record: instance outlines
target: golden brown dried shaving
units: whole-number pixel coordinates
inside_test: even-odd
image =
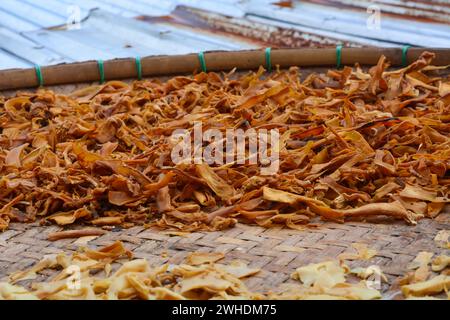
[[[448,200],[450,144],[449,137],[450,78],[429,73],[439,69],[429,65],[434,55],[427,52],[408,67],[395,71],[388,71],[388,63],[384,57],[367,72],[358,67],[330,70],[325,74],[311,74],[301,82],[297,67],[263,77],[263,70],[240,77],[201,73],[191,77],[175,77],[165,82],[145,80],[128,84],[115,80],[65,95],[42,89],[34,93],[17,93],[17,97],[0,99],[0,230],[6,230],[11,221],[28,222],[39,218],[63,225],[84,221],[98,226],[143,224],[182,231],[215,230],[232,227],[237,220],[269,227],[275,224],[284,224],[292,228],[299,228],[317,217],[339,221],[369,216],[387,216],[413,223],[423,216],[434,217],[443,211]],[[170,136],[175,129],[193,129],[193,121],[201,121],[204,129],[249,128],[277,128],[281,134],[280,169],[275,176],[261,176],[257,165],[233,163],[225,166],[184,164],[175,166],[170,157],[173,141]]]

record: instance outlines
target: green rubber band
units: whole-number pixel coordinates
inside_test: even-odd
[[[138,55],[136,58],[135,56],[135,60],[137,72],[137,76],[138,80],[141,80],[142,78],[142,68],[141,59]]]
[[[271,48],[269,47],[265,49],[265,56],[266,68],[268,72],[270,72],[272,71],[271,54]]]
[[[100,82],[101,84],[105,82],[104,65],[103,60],[97,60],[98,67],[100,78]]]
[[[402,52],[402,65],[403,67],[407,66],[408,63],[407,58],[408,49],[412,46],[406,45],[404,47],[403,45]]]
[[[42,73],[41,68],[39,65],[35,65],[35,69],[36,75],[38,82],[38,86],[44,86],[44,82]]]
[[[342,56],[342,45],[337,45],[336,48],[336,68],[339,69],[341,68],[342,62],[341,64]]]
[[[203,52],[199,52],[198,55],[199,60],[201,68],[201,69],[203,72],[207,72],[206,64],[204,54]]]

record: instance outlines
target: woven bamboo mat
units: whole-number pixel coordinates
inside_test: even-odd
[[[109,232],[84,244],[76,239],[66,239],[53,242],[47,240],[48,234],[61,229],[57,226],[40,226],[36,224],[12,224],[9,229],[0,234],[0,280],[4,279],[11,273],[31,266],[47,254],[75,251],[81,245],[87,245],[94,248],[109,244],[117,240],[122,240],[129,249],[133,251],[136,258],[146,258],[153,266],[165,263],[181,263],[188,254],[195,251],[210,252],[222,252],[226,254],[225,261],[240,260],[248,262],[251,267],[261,268],[262,272],[246,281],[247,286],[252,290],[265,292],[277,288],[280,284],[291,281],[290,274],[299,266],[335,258],[342,252],[353,252],[351,244],[355,242],[364,243],[377,250],[378,254],[370,260],[350,262],[350,266],[361,266],[378,265],[390,281],[381,288],[383,292],[395,292],[395,280],[407,272],[407,264],[414,259],[418,252],[427,251],[442,254],[450,251],[438,247],[434,241],[436,235],[441,229],[450,230],[450,215],[448,211],[433,220],[427,219],[422,220],[415,226],[410,226],[401,221],[394,221],[373,223],[361,222],[348,222],[344,224],[325,222],[317,228],[307,228],[301,231],[284,228],[273,228],[267,229],[256,226],[239,224],[234,228],[223,231],[211,232],[197,232],[181,236],[173,236],[158,230],[136,227]],[[44,278],[51,274],[43,274]]]

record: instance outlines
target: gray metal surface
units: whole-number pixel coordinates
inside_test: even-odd
[[[328,3],[337,7],[347,6],[364,10],[369,6],[378,6],[381,10],[387,14],[415,17],[421,19],[426,19],[443,22],[449,22],[450,14],[450,1],[446,0],[435,0],[431,1],[423,0],[360,0],[356,1],[352,0],[329,0]],[[312,0],[307,2],[321,2]]]
[[[0,0],[0,69],[29,67],[35,64],[46,65],[68,62],[159,54],[181,54],[209,50],[236,50],[269,46],[278,47],[324,47],[342,44],[349,46],[397,46],[403,44],[421,46],[450,47],[450,0],[421,1],[385,0],[362,1],[336,0],[284,1],[285,6],[274,4],[276,0],[78,0]],[[381,29],[371,29],[366,26],[369,14],[366,10],[368,5],[377,5],[381,10]],[[73,20],[80,21],[78,25],[70,25]]]

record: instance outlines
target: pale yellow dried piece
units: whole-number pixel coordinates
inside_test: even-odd
[[[11,283],[16,283],[17,281],[26,280],[31,280],[36,278],[37,277],[37,273],[45,269],[54,267],[57,264],[56,255],[47,255],[39,262],[33,266],[29,269],[24,271],[19,271],[14,273],[10,275],[9,279],[11,280]]]
[[[39,300],[39,298],[34,294],[30,292],[24,288],[20,286],[14,285],[8,283],[2,282],[0,282],[0,300]]]
[[[123,276],[115,277],[113,278],[111,283],[108,289],[106,294],[107,300],[129,299],[133,298],[137,294],[135,290],[134,289],[130,290],[132,288],[127,278],[130,275],[121,275]]]
[[[357,300],[366,300],[379,299],[382,297],[380,292],[376,289],[370,288],[363,283],[357,284],[341,283],[332,288],[327,290],[326,293],[332,295],[343,297],[348,299]]]
[[[93,279],[85,278],[81,279],[79,289],[75,287],[68,287],[68,280],[64,280],[57,282],[53,282],[49,283],[44,286],[37,286],[33,288],[39,288],[36,293],[41,299],[54,300],[94,300],[98,299],[92,287],[92,283]]]
[[[439,247],[444,248],[450,249],[450,243],[449,239],[450,235],[450,231],[448,230],[440,230],[436,235],[434,239],[434,240]]]
[[[154,299],[159,300],[186,300],[186,298],[180,294],[169,289],[164,287],[158,287],[154,288],[149,289],[151,293],[154,297]]]
[[[94,300],[139,299],[151,300],[156,299],[180,300],[185,299],[302,299],[306,300],[325,299],[381,299],[381,293],[372,287],[368,279],[372,276],[378,275],[382,281],[388,281],[380,270],[373,267],[350,269],[340,261],[336,260],[307,265],[296,269],[292,277],[301,281],[294,285],[286,286],[287,290],[267,294],[250,292],[240,279],[254,275],[261,270],[254,268],[249,268],[247,264],[241,261],[234,261],[229,264],[214,264],[217,260],[223,258],[223,253],[193,253],[187,260],[199,265],[164,265],[151,267],[145,259],[137,259],[125,262],[119,269],[110,276],[111,262],[122,256],[131,257],[131,252],[127,251],[120,241],[96,251],[88,249],[71,255],[59,254],[52,258],[47,257],[28,271],[17,274],[17,279],[32,276],[43,269],[59,267],[64,268],[61,272],[47,282],[33,284],[30,290],[8,283],[0,283],[0,299]],[[402,286],[402,292],[407,297],[420,297],[427,298],[431,295],[447,290],[450,284],[450,276],[443,274],[432,279]],[[408,265],[417,272],[430,264],[432,253],[422,252]],[[352,244],[358,253],[352,254],[360,259],[370,259],[376,252],[363,244]],[[440,271],[448,266],[449,256],[439,256],[433,262],[433,270]],[[79,271],[78,285],[74,288],[69,267],[76,266]],[[355,274],[365,280],[358,283],[346,282],[346,274]],[[104,270],[106,274],[102,273],[97,278],[91,275],[93,270]],[[416,277],[416,282],[421,277]]]
[[[430,262],[434,254],[430,252],[422,251],[423,252],[419,252],[419,253],[413,261],[408,264],[407,268],[411,270],[415,270],[424,265],[428,265]]]
[[[434,254],[430,252],[421,251],[412,262],[408,264],[407,268],[411,270],[415,270],[414,274],[412,278],[412,282],[419,282],[424,281],[428,278],[430,274],[429,265]]]
[[[57,297],[58,293],[63,294],[61,291],[64,291],[69,288],[67,286],[69,282],[65,279],[61,280],[38,283],[33,283],[32,286],[32,290],[33,288],[35,294],[41,299],[46,299],[50,300],[58,298]],[[78,295],[80,299],[84,298],[77,292],[76,295]]]
[[[75,241],[72,243],[75,245],[85,245],[89,242],[99,237],[98,235],[93,235],[95,236],[84,236],[79,238]]]
[[[345,269],[336,261],[327,261],[320,263],[307,265],[296,269],[296,270],[292,275],[293,278],[301,281],[306,287],[312,286],[324,289],[331,288],[337,284],[345,282]]]
[[[217,265],[211,264],[204,264],[206,265],[196,266],[182,265],[174,267],[171,272],[176,278],[177,285],[173,289],[188,299],[211,299],[215,298],[228,299],[233,299],[245,296],[249,299],[252,294],[248,291],[243,283],[235,275],[228,273]]]
[[[232,282],[222,279],[220,275],[214,272],[205,272],[207,273],[202,273],[193,277],[182,280],[180,284],[181,286],[180,292],[183,294],[193,290],[198,289],[206,290],[216,292],[220,291],[224,291],[228,289],[232,286]]]
[[[249,268],[247,264],[241,261],[232,261],[229,265],[217,264],[216,263],[216,267],[226,273],[234,276],[240,279],[243,278],[251,276],[261,271],[257,268]]]
[[[402,286],[401,289],[403,294],[407,297],[412,296],[410,295],[417,296],[423,296],[437,294],[445,290],[446,292],[450,285],[450,276],[443,275],[439,275],[429,280],[412,284]]]
[[[299,279],[305,287],[297,293],[291,294],[285,298],[295,297],[298,299],[305,299],[316,298],[323,295],[329,298],[333,297],[337,299],[360,299],[364,300],[377,299],[381,298],[381,293],[377,290],[372,288],[364,281],[357,284],[347,283],[345,275],[349,272],[347,267],[340,265],[338,261],[329,261],[323,263],[313,264],[306,266],[297,269],[293,276],[294,279]]]
[[[432,261],[432,270],[436,272],[441,271],[448,267],[450,264],[450,256],[445,255],[441,255],[437,257]]]
[[[224,254],[219,252],[193,252],[187,256],[186,261],[189,264],[194,266],[203,264],[208,263],[213,263],[224,258]]]
[[[142,273],[143,272],[148,272],[150,268],[146,259],[138,259],[127,262],[126,262],[116,271],[112,277],[116,277],[129,273],[138,272]]]
[[[350,270],[350,273],[354,274],[360,278],[364,280],[365,280],[373,276],[379,277],[381,281],[383,281],[387,284],[388,280],[386,276],[381,270],[379,267],[370,266],[366,268],[360,267],[355,268]]]
[[[374,257],[377,253],[376,249],[372,249],[368,248],[367,244],[361,243],[353,243],[352,246],[355,250],[356,249],[357,253],[349,253],[345,252],[339,255],[338,258],[340,260],[369,260]]]

